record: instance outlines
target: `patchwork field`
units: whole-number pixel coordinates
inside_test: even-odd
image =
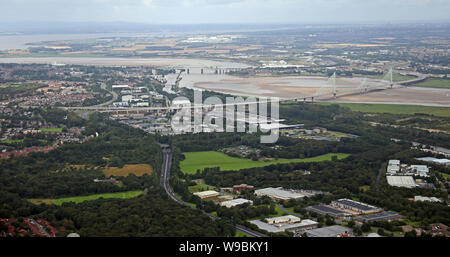
[[[421,113],[445,117],[450,117],[450,107],[442,107],[426,106],[412,105],[390,104],[375,104],[353,103],[341,103],[321,102],[322,105],[338,104],[342,106],[347,107],[354,111],[369,113],[381,113],[404,114],[410,114]]]
[[[194,174],[199,169],[218,167],[223,171],[230,170],[237,170],[249,168],[268,166],[274,164],[305,162],[317,162],[331,160],[333,156],[337,156],[338,159],[348,158],[349,154],[337,153],[331,153],[314,157],[301,159],[274,159],[267,161],[254,161],[250,159],[231,157],[223,153],[212,151],[204,151],[202,152],[187,152],[183,153],[186,158],[180,164],[181,172],[188,174]]]
[[[145,174],[151,175],[152,173],[152,168],[150,165],[146,164],[128,164],[130,165],[125,165],[121,168],[115,167],[108,167],[104,169],[103,170],[103,174],[104,173],[106,177],[115,176],[123,176],[125,177],[131,174],[133,174],[137,176],[141,176]]]
[[[107,199],[108,198],[125,199],[137,197],[143,193],[143,191],[139,190],[137,191],[119,192],[115,193],[95,194],[96,195],[81,196],[64,198],[52,199],[28,199],[28,201],[34,204],[38,205],[42,203],[46,204],[50,204],[61,205],[66,202],[70,202],[79,203],[86,201],[100,199],[98,198],[103,198]]]

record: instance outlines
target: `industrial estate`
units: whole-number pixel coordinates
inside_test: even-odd
[[[168,26],[141,32],[68,36],[56,35],[0,27],[0,237],[260,237],[293,237],[297,240],[320,237],[450,237],[450,92],[449,65],[450,25],[446,23],[421,24],[286,25],[201,26],[192,25]],[[5,38],[11,39],[16,45],[1,45]],[[262,142],[268,136],[276,136],[276,141]],[[184,126],[174,126],[176,120]]]

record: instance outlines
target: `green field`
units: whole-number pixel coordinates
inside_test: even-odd
[[[414,86],[422,87],[441,88],[445,88],[449,89],[450,87],[450,79],[440,78],[429,78],[423,82],[411,85]]]
[[[62,130],[62,128],[40,128],[39,130],[43,132],[61,132]]]
[[[439,172],[444,178],[445,179],[450,179],[450,174],[442,173],[444,172]]]
[[[404,75],[397,73],[394,72],[392,78],[393,81],[396,82],[406,81],[411,80],[416,78],[415,76],[405,75]]]
[[[450,117],[450,107],[442,107],[426,106],[412,105],[390,104],[375,104],[353,103],[339,103],[325,102],[321,102],[320,105],[326,105],[337,104],[341,106],[350,108],[353,112],[354,111],[369,113],[380,113],[403,114],[409,114],[422,113],[427,114],[444,117]]]
[[[38,204],[42,203],[49,204],[61,205],[66,202],[69,202],[80,203],[85,201],[94,200],[101,198],[105,198],[105,199],[109,198],[124,199],[133,198],[138,196],[142,194],[143,193],[142,189],[137,191],[119,192],[115,193],[95,194],[96,195],[81,196],[64,198],[52,199],[29,199],[30,203]]]
[[[310,158],[298,159],[275,159],[268,161],[254,161],[250,159],[231,157],[223,153],[214,151],[205,151],[203,152],[187,152],[183,153],[186,158],[180,163],[180,167],[183,173],[190,174],[195,174],[198,169],[202,170],[206,168],[220,167],[221,171],[232,170],[237,170],[249,168],[260,167],[276,164],[303,162],[317,162],[331,160],[332,156],[337,156],[338,159],[348,158],[349,154],[335,153],[331,153]]]
[[[24,141],[24,139],[6,139],[8,140],[4,140],[0,141],[1,143],[10,144],[23,143]]]
[[[188,188],[191,193],[192,193],[204,191],[211,190],[215,190],[216,188],[216,187],[204,184],[196,184],[198,185],[190,186]]]
[[[394,72],[392,78],[393,82],[398,82],[410,80],[417,78],[415,76],[405,75],[399,74],[401,73]],[[352,76],[357,77],[364,77],[377,79],[381,79],[385,78],[386,74],[387,73],[380,75],[367,75],[355,74]]]
[[[236,233],[234,237],[248,237],[248,235],[242,232],[236,230]]]

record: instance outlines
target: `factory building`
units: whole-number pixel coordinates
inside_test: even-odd
[[[254,220],[249,222],[255,225],[259,228],[267,231],[273,233],[277,233],[286,231],[298,234],[304,231],[312,229],[317,228],[319,223],[315,221],[308,219],[301,220],[301,219],[295,216],[291,215],[282,216],[271,218],[267,218],[265,222],[258,220]]]
[[[429,169],[426,165],[411,165],[410,168],[411,172],[418,176],[424,177],[428,177]]]
[[[409,188],[413,188],[418,186],[412,176],[386,176],[388,184],[392,186]]]
[[[215,191],[209,190],[210,191],[205,191],[193,193],[195,195],[201,198],[202,199],[212,198],[215,197],[219,196],[219,193]]]
[[[440,165],[449,166],[450,166],[450,160],[448,159],[440,159],[432,157],[424,157],[422,158],[415,158],[418,160],[432,163]]]
[[[291,215],[285,215],[287,216],[282,216],[271,218],[266,218],[267,223],[270,224],[288,223],[290,224],[298,222],[302,221],[301,220],[299,217]]]
[[[222,202],[219,204],[222,206],[229,208],[244,204],[249,203],[251,206],[253,203],[253,201],[241,198],[237,198],[239,199],[235,199]]]
[[[435,197],[418,196],[415,196],[414,199],[414,201],[420,201],[437,202],[443,202],[443,200]]]
[[[398,160],[389,160],[387,169],[387,173],[390,174],[398,174],[396,173],[400,172],[400,161]]]
[[[308,237],[347,237],[352,236],[353,232],[352,229],[345,227],[337,225],[333,225],[335,226],[324,227],[310,230],[306,231],[306,233]]]
[[[338,199],[340,200],[332,201],[330,205],[335,208],[348,212],[358,214],[366,214],[377,213],[382,211],[382,209],[374,206],[359,202],[348,199]]]
[[[384,211],[384,212],[366,215],[362,215],[355,218],[355,221],[362,222],[360,223],[375,221],[390,221],[403,219],[404,217],[398,214],[392,212],[386,211]]]
[[[341,210],[333,208],[329,206],[325,205],[316,205],[314,206],[309,206],[306,208],[305,208],[308,212],[317,213],[317,214],[325,216],[328,215],[336,219],[342,219],[348,216],[350,216],[351,215]]]
[[[258,196],[262,197],[263,196],[267,196],[273,200],[278,201],[287,201],[291,199],[300,199],[306,196],[309,197],[320,193],[322,192],[314,191],[294,190],[286,189],[281,188],[283,187],[274,188],[270,187],[268,188],[267,188],[255,190],[255,194]]]

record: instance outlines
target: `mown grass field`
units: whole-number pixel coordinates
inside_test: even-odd
[[[137,176],[141,176],[145,174],[151,175],[152,173],[152,168],[150,165],[146,164],[128,164],[130,165],[125,165],[121,168],[117,167],[108,167],[103,169],[103,173],[104,173],[106,177],[115,176],[123,176],[125,177],[131,174],[133,174]]]
[[[445,88],[449,89],[450,87],[450,79],[440,78],[429,78],[423,82],[412,85],[413,86],[423,87],[438,88]]]
[[[43,132],[61,132],[62,130],[62,128],[40,128],[39,130]]]
[[[64,198],[52,199],[28,199],[28,201],[34,204],[38,205],[42,203],[46,204],[50,204],[61,205],[66,202],[69,202],[80,203],[85,201],[94,200],[101,198],[105,198],[105,199],[109,198],[124,199],[133,198],[138,196],[142,194],[143,193],[142,189],[137,191],[119,192],[115,193],[95,194],[96,195],[81,196]]]
[[[350,108],[353,111],[368,113],[380,113],[403,114],[411,114],[420,113],[427,114],[444,117],[450,117],[450,107],[442,107],[426,106],[412,105],[390,104],[375,104],[353,103],[338,103],[326,102],[322,102],[318,104],[325,105],[338,104],[338,105]]]
[[[188,188],[191,193],[193,193],[198,192],[211,190],[215,190],[216,188],[216,187],[204,184],[196,184],[198,185],[190,186]]]
[[[180,164],[181,172],[188,174],[196,174],[197,169],[202,170],[206,168],[220,167],[221,171],[232,170],[237,170],[258,167],[262,167],[274,164],[292,163],[301,162],[317,162],[331,160],[332,156],[337,156],[338,159],[348,158],[349,154],[335,153],[331,153],[310,158],[298,159],[273,159],[269,161],[254,161],[250,159],[231,157],[223,153],[214,151],[204,151],[202,152],[187,152],[183,153],[186,158]]]

